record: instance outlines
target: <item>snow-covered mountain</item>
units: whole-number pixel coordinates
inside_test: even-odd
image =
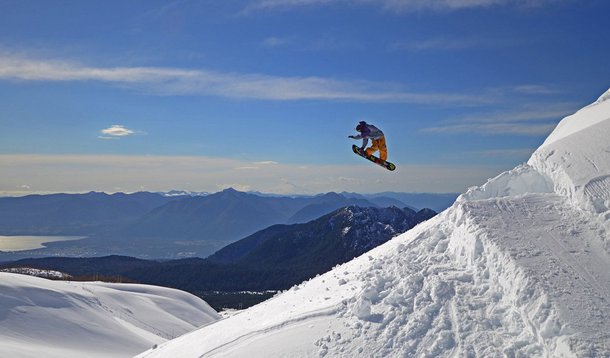
[[[310,357],[320,356],[337,357],[610,357],[610,94],[609,90],[595,103],[564,119],[526,164],[504,173],[461,195],[452,207],[430,220],[353,260],[245,311],[175,339],[143,353],[138,357],[277,357],[281,356]]]
[[[182,291],[146,285],[55,281],[25,275],[1,272],[0,277],[0,357],[130,357],[146,349],[219,319],[219,315],[201,299]]]
[[[178,190],[174,189],[167,192],[159,192],[159,195],[160,194],[167,197],[171,197],[190,196],[206,196],[211,194],[208,192],[189,191],[187,190]]]
[[[72,278],[72,276],[68,274],[59,271],[53,270],[32,268],[26,267],[21,267],[17,268],[8,268],[0,270],[2,272],[14,273],[44,278],[61,280],[62,279],[67,280]]]

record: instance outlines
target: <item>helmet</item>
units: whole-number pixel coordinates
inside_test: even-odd
[[[358,131],[362,131],[365,128],[366,124],[366,122],[365,121],[361,121],[356,127],[357,132]]]

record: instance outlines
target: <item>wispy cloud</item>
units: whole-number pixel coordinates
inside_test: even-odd
[[[562,118],[574,112],[578,108],[578,104],[566,104],[562,103],[556,104],[547,104],[549,103],[536,105],[540,108],[530,108],[535,105],[532,105],[528,108],[523,108],[519,110],[511,110],[468,116],[459,119],[460,122],[479,123],[504,123],[523,122],[545,120],[552,120],[557,122]]]
[[[129,88],[151,94],[176,96],[187,95],[216,96],[243,99],[286,101],[305,100],[405,103],[429,104],[476,105],[494,102],[494,97],[487,94],[425,93],[405,91],[401,89],[402,85],[362,80],[342,80],[320,77],[284,77],[261,74],[245,74],[195,69],[152,67],[93,67],[67,61],[39,60],[2,56],[0,53],[0,79],[21,81],[74,82],[99,82]]]
[[[316,38],[308,38],[296,36],[286,36],[282,37],[276,36],[272,36],[264,39],[261,43],[265,48],[285,48],[297,51],[328,51],[341,50],[364,49],[363,45],[357,42],[339,39],[332,36],[323,36]]]
[[[274,48],[287,46],[292,44],[294,40],[284,37],[279,37],[271,36],[273,37],[268,37],[266,38],[261,42],[263,46],[270,48]]]
[[[274,165],[279,165],[279,163],[274,161],[260,161],[256,162],[253,162],[248,164],[248,165],[236,167],[235,169],[238,170],[259,170],[265,167],[268,167]]]
[[[486,150],[469,152],[475,155],[483,157],[500,158],[529,157],[537,148],[518,148],[516,149],[502,149]]]
[[[242,14],[248,14],[256,12],[286,10],[318,6],[346,5],[373,6],[385,11],[397,13],[405,13],[417,11],[442,11],[468,9],[489,7],[502,5],[506,6],[529,7],[538,7],[550,3],[557,2],[557,0],[260,0],[248,5],[242,12]]]
[[[393,42],[388,45],[389,51],[408,51],[416,53],[422,52],[461,51],[474,49],[491,50],[503,48],[511,48],[529,45],[534,45],[545,41],[544,37],[537,35],[532,35],[525,37],[517,36],[519,37],[485,34],[478,34],[474,35],[464,35],[460,36],[452,35],[439,35],[426,38],[414,39]]]
[[[406,41],[400,41],[389,44],[389,49],[393,51],[429,52],[436,51],[459,51],[473,49],[493,49],[519,46],[540,41],[538,37],[518,38],[513,38],[491,37],[483,35],[467,36],[446,36],[437,36],[424,39],[417,39]]]
[[[417,52],[428,51],[448,51],[461,50],[473,48],[492,46],[496,44],[493,41],[480,38],[458,38],[437,37],[429,39],[416,41],[394,43],[390,45],[390,50],[405,50]]]
[[[557,94],[561,91],[556,88],[551,87],[542,85],[522,85],[520,86],[515,86],[513,89],[514,92],[524,94],[538,95]]]
[[[289,9],[300,8],[314,6],[327,5],[341,3],[345,2],[342,0],[260,0],[249,3],[241,12],[240,15],[245,15],[257,12],[266,11],[288,10]]]
[[[577,105],[567,104],[541,104],[536,108],[524,108],[518,111],[509,111],[488,113],[448,120],[437,126],[423,128],[420,132],[427,133],[452,134],[464,133],[497,134],[529,135],[534,136],[549,134],[563,117],[573,113]]]
[[[471,124],[460,124],[423,128],[421,132],[428,133],[459,134],[464,133],[495,134],[495,135],[506,134],[534,136],[549,134],[556,125],[555,123],[541,124],[521,124],[497,123],[493,124],[489,123],[475,123]]]

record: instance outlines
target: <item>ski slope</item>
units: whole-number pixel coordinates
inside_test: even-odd
[[[145,285],[55,281],[13,273],[0,273],[0,357],[128,357],[220,318],[213,309],[200,299],[182,291]]]
[[[528,162],[462,194],[452,207],[432,219],[355,259],[258,305],[144,352],[139,357],[403,357],[610,357],[610,94],[608,90],[598,101],[563,120]]]

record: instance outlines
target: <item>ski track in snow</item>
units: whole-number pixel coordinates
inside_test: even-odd
[[[608,355],[608,342],[610,342],[610,326],[607,322],[610,318],[610,272],[606,271],[610,264],[610,257],[602,247],[601,235],[605,235],[604,228],[590,222],[579,210],[569,205],[558,195],[529,195],[518,198],[496,200],[498,210],[495,212],[486,207],[491,219],[495,218],[512,224],[512,236],[500,235],[496,243],[503,250],[512,250],[517,254],[513,257],[519,266],[526,270],[530,281],[534,279],[534,285],[540,286],[553,304],[561,311],[557,320],[544,334],[555,333],[563,333],[559,322],[563,319],[566,332],[575,331],[587,336],[590,342],[580,344],[578,335],[570,338],[572,345],[581,344],[580,350],[584,356],[595,356],[594,352],[604,347]],[[498,227],[498,223],[492,220],[484,224],[489,227]],[[482,217],[481,213],[477,213],[475,217]],[[558,211],[562,215],[556,218]],[[520,223],[516,228],[514,222]],[[606,328],[600,331],[600,326]]]
[[[458,227],[428,231],[397,247],[398,254],[379,259],[373,266],[384,267],[378,272],[363,272],[359,278],[365,282],[363,291],[340,316],[344,318],[354,316],[364,322],[347,324],[351,329],[340,334],[344,342],[325,341],[323,355],[343,356],[347,353],[362,356],[430,356],[532,356],[555,357],[572,351],[583,357],[610,357],[610,306],[609,298],[610,274],[605,268],[610,267],[610,260],[605,250],[600,250],[599,227],[582,216],[580,211],[566,204],[559,195],[541,194],[468,202],[443,214],[454,217]],[[358,351],[346,352],[345,344],[346,338],[357,342]],[[585,249],[588,262],[579,258]],[[560,219],[550,213],[562,212]],[[455,257],[462,263],[456,268]],[[480,345],[480,341],[497,343]]]
[[[384,272],[397,279],[389,281],[375,274],[355,303],[355,311],[361,310],[362,300],[371,302],[366,311],[391,313],[385,317],[378,314],[374,335],[360,344],[369,356],[555,356],[562,353],[564,343],[585,356],[604,356],[608,353],[610,306],[607,300],[610,281],[608,272],[603,269],[610,264],[607,253],[598,250],[595,261],[581,262],[577,254],[584,247],[598,247],[598,228],[580,218],[579,211],[564,204],[559,196],[545,194],[467,202],[455,213],[458,224],[455,230],[423,233],[425,244],[416,238],[407,245],[398,247],[400,261],[383,260]],[[559,220],[548,213],[549,200],[563,215]],[[502,350],[477,344],[480,340],[498,342]],[[400,306],[392,296],[388,302],[384,289],[400,294]],[[365,336],[369,327],[365,325],[352,336]],[[456,270],[452,256],[462,261],[463,270]],[[574,284],[565,291],[556,291],[564,283]],[[580,230],[577,240],[569,240],[573,230]],[[578,301],[571,301],[570,294],[578,291]],[[577,335],[572,336],[571,332],[585,333],[585,339]],[[341,356],[341,351],[333,351],[331,356]],[[474,221],[460,225],[459,220]],[[600,324],[608,329],[599,331]],[[375,346],[380,340],[385,346]],[[552,311],[559,306],[560,313]]]

